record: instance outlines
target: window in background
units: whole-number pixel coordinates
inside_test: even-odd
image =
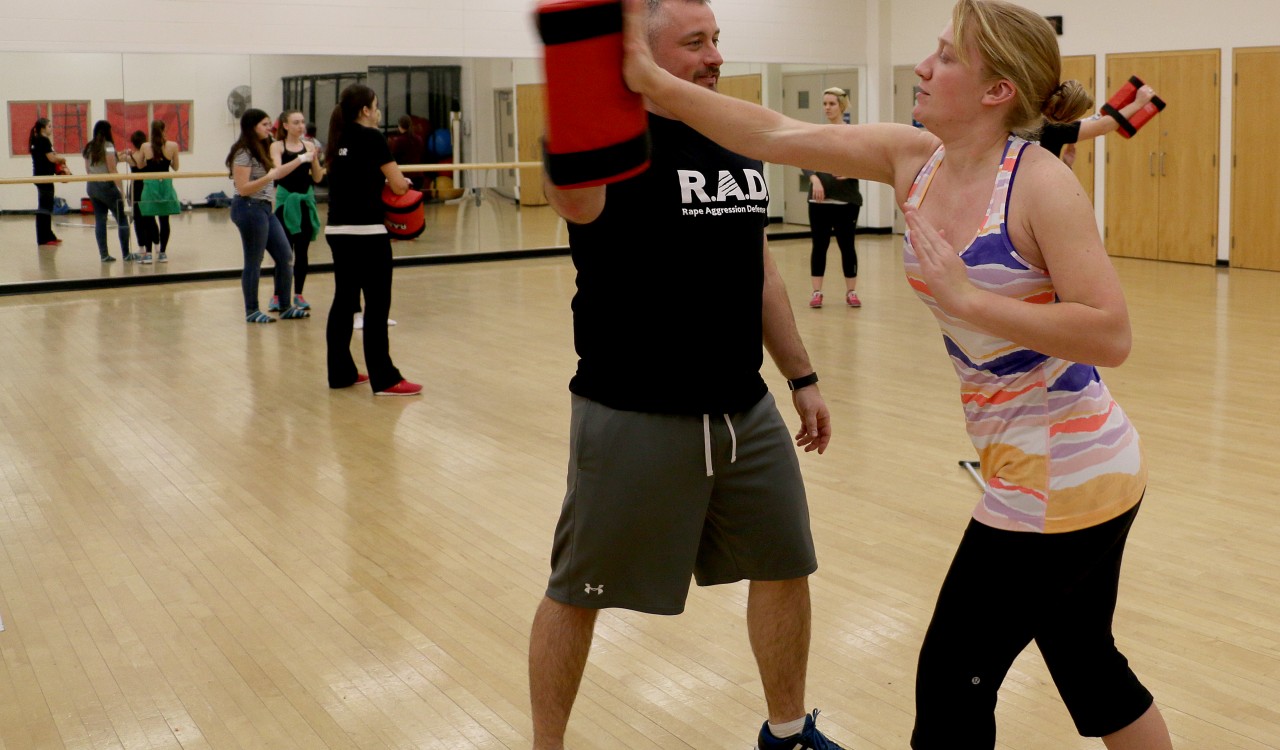
[[[51,138],[55,151],[64,154],[80,153],[87,140],[89,129],[89,101],[55,101],[51,102],[9,101],[8,106],[12,156],[21,156],[29,154],[29,134],[37,119],[44,117],[50,118],[52,129]]]
[[[190,152],[192,147],[192,119],[193,101],[151,101],[129,102],[121,100],[106,100],[107,119],[111,123],[117,151],[131,148],[130,135],[140,129],[150,138],[150,125],[153,120],[160,120],[166,123],[166,138],[178,143],[181,152]]]

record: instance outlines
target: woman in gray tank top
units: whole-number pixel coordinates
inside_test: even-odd
[[[95,237],[102,262],[112,262],[117,259],[109,254],[107,247],[107,212],[115,217],[122,256],[128,258],[130,253],[129,220],[123,209],[122,180],[110,181],[90,181],[86,185],[95,216]],[[117,174],[117,163],[111,124],[101,119],[94,126],[92,140],[87,143],[82,152],[86,163],[86,173],[91,174]]]

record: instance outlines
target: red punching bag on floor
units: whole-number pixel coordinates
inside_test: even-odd
[[[622,74],[623,47],[621,3],[617,0],[542,0],[537,7],[537,24],[544,46],[547,99],[547,130],[544,145],[544,165],[552,184],[562,188],[580,188],[617,182],[644,171],[648,167],[650,148],[646,114],[640,96],[626,88]]]

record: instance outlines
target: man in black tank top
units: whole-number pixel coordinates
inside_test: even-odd
[[[803,484],[792,438],[760,374],[764,346],[787,379],[802,423],[795,444],[822,453],[830,438],[829,414],[798,332],[783,284],[765,243],[768,197],[762,163],[728,151],[646,102],[653,151],[648,171],[605,187],[561,191],[548,184],[548,200],[569,223],[571,254],[578,276],[572,305],[578,368],[572,380],[569,483],[552,549],[552,574],[531,634],[530,675],[535,750],[559,750],[584,668],[598,609],[616,607],[658,614],[682,612],[691,576],[700,586],[750,580],[748,624],[770,715],[757,736],[758,748],[837,748],[818,731],[803,702],[809,626],[808,575],[817,569]],[[649,40],[658,64],[680,77],[714,89],[719,74],[718,29],[706,0],[650,0]]]

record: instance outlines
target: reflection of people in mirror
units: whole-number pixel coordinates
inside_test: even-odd
[[[397,133],[393,139],[393,155],[397,163],[403,165],[415,165],[423,162],[425,145],[423,139],[415,130],[413,116],[405,114],[400,117],[397,124]],[[424,183],[425,174],[421,172],[416,172],[408,176],[414,188],[420,191]]]
[[[130,250],[129,217],[124,213],[123,180],[108,180],[86,182],[86,189],[92,205],[95,219],[95,237],[102,262],[112,262],[117,259],[109,254],[107,240],[107,221],[108,213],[115,218],[122,257],[128,257]],[[118,167],[111,125],[107,120],[100,120],[94,125],[92,138],[85,146],[82,152],[85,160],[87,174],[118,174]]]
[[[127,254],[125,261],[139,261],[143,255],[152,253],[152,248],[159,240],[158,227],[154,217],[140,215],[136,209],[141,199],[144,180],[132,180],[130,190],[130,200],[134,208],[132,214],[136,241],[140,252]],[[145,161],[139,159],[138,151],[147,140],[147,134],[141,130],[135,130],[130,137],[132,148],[124,154],[131,173],[145,172]]]
[[[181,206],[172,179],[145,179],[137,204],[137,213],[144,217],[153,217],[158,226],[156,236],[158,244],[158,254],[154,257],[160,262],[168,262],[167,248],[170,236],[170,216],[180,214]],[[148,173],[165,173],[179,170],[180,148],[178,142],[166,139],[166,123],[158,119],[152,122],[149,140],[140,147],[135,155],[135,163]],[[141,263],[151,263],[153,258],[151,251],[147,250],[142,253]]]
[[[38,118],[29,133],[29,149],[33,166],[33,177],[54,176],[66,163],[66,159],[55,152],[51,140],[51,121],[47,118]],[[38,195],[38,205],[35,222],[38,246],[56,246],[63,243],[52,230],[52,218],[56,191],[52,183],[36,184]]]

